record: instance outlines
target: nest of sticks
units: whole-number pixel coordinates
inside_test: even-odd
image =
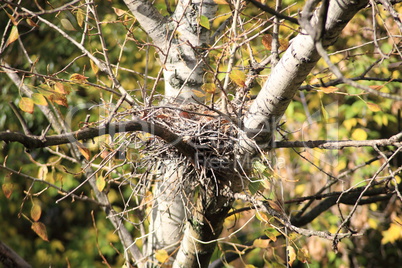
[[[138,116],[143,120],[157,124],[176,134],[184,141],[192,146],[196,149],[196,154],[193,159],[197,169],[207,168],[207,170],[222,171],[229,169],[233,162],[235,151],[235,145],[237,142],[238,127],[235,121],[216,110],[211,109],[206,106],[198,104],[187,104],[179,107],[169,106],[151,107],[151,108],[134,111],[134,114]],[[177,157],[177,150],[172,146],[167,146],[161,139],[154,139],[152,146],[148,146],[148,154],[151,150],[154,156],[164,157],[168,156],[173,157]]]

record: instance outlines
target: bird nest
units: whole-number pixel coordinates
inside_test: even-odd
[[[230,168],[233,161],[234,154],[237,141],[238,127],[234,120],[218,111],[199,104],[189,104],[178,107],[171,106],[155,107],[135,111],[134,114],[141,117],[142,120],[156,124],[163,127],[171,132],[176,134],[179,138],[194,148],[196,153],[194,157],[194,163],[197,169],[202,167],[215,170],[224,170]],[[154,144],[153,150],[155,154],[159,154],[173,153],[177,156],[177,152],[174,148],[174,144],[171,145],[168,153],[166,149],[166,144],[158,139]]]

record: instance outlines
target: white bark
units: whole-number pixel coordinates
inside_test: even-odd
[[[165,97],[171,102],[191,102],[195,100],[199,101],[203,101],[204,97],[194,94],[194,91],[202,92],[201,88],[205,71],[205,64],[202,59],[206,46],[209,42],[209,31],[198,23],[202,15],[210,20],[214,17],[217,9],[216,3],[212,0],[179,0],[175,11],[172,17],[169,25],[170,33],[169,39],[163,51],[166,56],[161,55],[161,58],[164,63],[165,93]]]
[[[152,255],[157,249],[164,249],[170,254],[179,246],[179,242],[181,238],[186,218],[186,209],[188,202],[188,193],[185,186],[186,182],[184,180],[186,167],[174,160],[167,160],[162,163],[158,163],[160,167],[158,173],[154,193],[154,201],[150,226],[150,236],[148,240],[148,254]]]
[[[261,148],[266,147],[270,142],[274,131],[279,121],[282,117],[290,102],[302,83],[315,65],[320,57],[315,48],[315,44],[310,36],[303,33],[296,36],[291,42],[291,44],[279,62],[272,71],[268,79],[250,108],[244,122],[247,132],[248,138],[254,138]],[[324,46],[326,47],[334,43],[342,30],[354,15],[369,2],[366,0],[331,1],[330,3],[323,41]],[[242,145],[247,152],[255,152],[256,148],[249,142],[244,139]],[[312,27],[319,28],[317,24],[318,18],[318,12],[315,13],[311,20]]]

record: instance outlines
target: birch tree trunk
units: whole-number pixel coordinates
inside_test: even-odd
[[[295,37],[281,59],[272,71],[269,78],[263,86],[256,99],[252,104],[244,121],[248,137],[255,139],[260,148],[265,148],[269,146],[274,132],[279,121],[282,117],[293,97],[302,83],[321,57],[315,48],[315,44],[311,36],[304,31]],[[368,0],[359,0],[357,1],[330,1],[327,16],[324,34],[322,38],[323,47],[328,47],[334,43],[343,29],[356,13],[368,4]],[[317,10],[311,18],[311,26],[316,29],[320,28],[319,22],[319,10]],[[256,149],[252,143],[248,142],[244,138],[242,145],[247,152],[251,153],[255,153]]]
[[[241,175],[233,170],[236,163],[244,163],[261,148],[268,146],[276,126],[301,84],[320,58],[312,38],[303,31],[296,37],[274,69],[250,108],[244,120],[245,131],[237,149],[239,153],[232,161],[231,170],[223,174],[212,174],[206,169],[203,175],[199,174],[196,179],[201,185],[195,206],[187,217],[183,193],[178,186],[182,183],[183,169],[177,162],[170,162],[171,166],[161,175],[154,194],[160,197],[154,207],[149,248],[152,252],[147,253],[151,255],[157,250],[181,242],[173,263],[173,267],[207,267],[223,225],[224,220],[234,200],[227,193],[235,193],[244,190],[246,185]],[[158,49],[165,80],[165,96],[171,104],[203,100],[194,93],[201,90],[205,65],[203,61],[203,48],[208,42],[209,31],[200,25],[199,21],[202,15],[212,20],[216,11],[216,4],[213,0],[199,1],[179,0],[175,12],[168,18],[162,17],[147,1],[133,0],[124,0],[128,7],[151,38]],[[325,33],[322,40],[325,47],[334,43],[344,27],[355,14],[367,4],[367,0],[357,1],[330,1],[325,28]],[[310,20],[313,27],[319,27],[317,11]],[[244,173],[250,172],[244,166]],[[170,253],[175,248],[169,248]]]

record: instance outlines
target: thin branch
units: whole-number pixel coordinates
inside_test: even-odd
[[[292,17],[287,16],[282,14],[278,12],[274,9],[255,0],[247,0],[250,2],[255,6],[268,13],[277,17],[281,19],[283,19],[298,25],[299,24],[298,20]]]
[[[43,184],[47,186],[55,189],[58,190],[59,194],[64,195],[62,196],[69,195],[74,200],[78,200],[87,201],[91,202],[102,207],[109,206],[109,204],[103,204],[97,201],[86,196],[80,195],[72,194],[68,191],[56,185],[44,180],[30,176],[19,171],[14,170],[4,165],[0,165],[0,169],[10,172],[21,177],[25,179],[31,180],[31,181]]]
[[[183,140],[183,138],[168,130],[159,124],[155,124],[136,118],[126,122],[112,123],[96,127],[86,128],[74,132],[57,135],[47,136],[42,141],[40,136],[30,136],[17,132],[0,132],[0,141],[11,142],[19,142],[29,149],[40,148],[64,144],[74,143],[80,140],[89,140],[99,136],[108,134],[113,135],[116,133],[136,131],[143,131],[155,135],[159,137],[178,149],[182,154],[192,159],[196,152],[194,148]]]

